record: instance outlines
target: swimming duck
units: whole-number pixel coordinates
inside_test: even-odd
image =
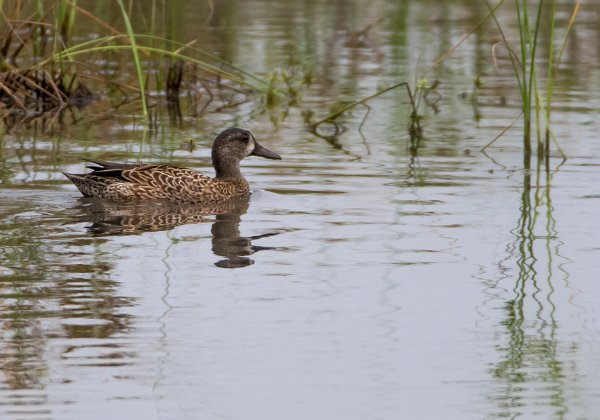
[[[87,167],[93,171],[86,174],[77,174],[63,173],[79,190],[85,197],[98,197],[120,202],[140,200],[163,200],[179,203],[213,203],[227,200],[236,197],[247,196],[250,192],[250,187],[240,170],[240,160],[252,155],[272,159],[282,159],[279,155],[260,145],[249,131],[238,128],[229,128],[220,133],[215,139],[212,148],[212,163],[217,175],[212,178],[190,169],[161,164],[132,164],[112,163],[99,160],[85,159],[94,164]]]

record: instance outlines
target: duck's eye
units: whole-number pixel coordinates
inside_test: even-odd
[[[248,135],[243,135],[241,138],[242,141],[247,142],[250,140],[250,136]]]

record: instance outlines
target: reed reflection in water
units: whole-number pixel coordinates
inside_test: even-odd
[[[569,288],[569,275],[563,266],[568,260],[560,254],[561,242],[559,238],[551,195],[551,172],[536,170],[533,186],[531,171],[524,171],[520,201],[520,216],[513,232],[515,240],[508,244],[505,258],[497,265],[503,277],[496,286],[504,287],[513,296],[504,302],[503,309],[505,313],[502,323],[504,330],[503,344],[496,346],[502,358],[492,372],[500,387],[500,391],[492,396],[500,408],[493,416],[510,417],[535,414],[535,406],[545,406],[558,418],[563,418],[568,410],[565,392],[565,362],[561,358],[578,349],[576,343],[560,341],[557,337],[559,323],[557,309],[562,306],[555,303],[556,284],[560,282],[564,287]],[[516,278],[511,273],[516,268]]]

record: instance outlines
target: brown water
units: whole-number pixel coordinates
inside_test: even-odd
[[[2,419],[353,419],[600,418],[600,286],[598,282],[600,154],[598,108],[600,101],[600,63],[597,46],[600,3],[585,1],[566,53],[557,87],[553,126],[557,140],[569,159],[562,165],[555,147],[550,171],[523,171],[520,122],[482,154],[481,149],[519,115],[519,105],[506,59],[499,56],[499,72],[494,68],[490,45],[499,37],[491,24],[467,40],[445,63],[427,74],[428,81],[439,79],[437,110],[425,106],[424,137],[416,154],[411,152],[406,130],[408,109],[405,92],[399,89],[375,99],[361,132],[357,130],[366,112],[359,109],[342,118],[346,131],[331,141],[312,135],[303,124],[302,110],[326,116],[334,99],[351,100],[371,94],[383,85],[413,80],[486,14],[479,2],[329,2],[325,1],[287,2],[219,2],[208,25],[205,4],[174,7],[180,41],[196,38],[247,70],[263,75],[278,66],[305,64],[314,70],[314,83],[302,91],[299,106],[266,108],[259,98],[196,118],[186,115],[174,126],[161,112],[159,126],[144,139],[137,114],[105,119],[92,108],[77,115],[89,121],[46,133],[30,129],[3,135],[0,174],[0,315],[1,337],[0,413]],[[250,200],[226,215],[214,216],[193,210],[119,206],[82,199],[59,171],[82,171],[81,157],[175,162],[211,174],[209,148],[215,133],[233,124],[250,129],[261,143],[284,156],[276,162],[253,157],[243,161],[243,171],[255,190]],[[474,106],[470,96],[477,76],[485,80]],[[558,6],[559,25],[565,26],[571,6]],[[375,22],[365,38],[352,35]]]

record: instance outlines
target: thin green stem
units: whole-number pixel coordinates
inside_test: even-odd
[[[149,123],[149,115],[147,101],[145,94],[145,89],[144,78],[136,41],[135,35],[133,31],[129,17],[126,11],[122,0],[117,0],[123,16],[132,50],[137,76],[140,86],[140,94],[142,105],[142,109],[144,120]]]
[[[361,105],[376,97],[401,86],[405,86],[407,90],[412,108],[413,112],[413,117],[417,117],[417,110],[415,106],[414,98],[411,90],[407,82],[402,82],[389,87],[379,91],[362,99],[353,102],[343,107],[337,111],[329,115],[324,118],[313,124],[313,128],[325,122],[329,121],[333,121],[339,117],[340,115],[353,108],[359,105]]]
[[[490,13],[493,18],[501,37],[504,45],[507,49],[511,63],[517,82],[519,92],[521,93],[523,89],[522,84],[521,78],[519,72],[520,71],[519,67],[520,63],[517,55],[511,47],[497,18],[495,12],[498,6],[493,9],[491,5],[488,0],[485,0],[487,5],[490,10]],[[500,4],[504,2],[502,1]]]
[[[553,98],[554,82],[555,71],[554,62],[554,47],[555,25],[555,19],[556,1],[552,0],[551,12],[552,16],[550,24],[550,31],[548,57],[546,92],[546,102],[545,117],[546,121],[545,142],[545,150],[547,159],[549,155],[550,135],[550,130],[551,108]]]
[[[536,56],[539,30],[541,25],[541,14],[544,2],[544,0],[540,0],[538,6],[533,40],[531,43],[531,53],[530,62],[528,96],[530,102],[535,97],[536,125],[537,137],[538,155],[541,151],[540,114],[540,104],[537,85],[536,64]],[[533,92],[535,92],[535,96],[533,96]]]

